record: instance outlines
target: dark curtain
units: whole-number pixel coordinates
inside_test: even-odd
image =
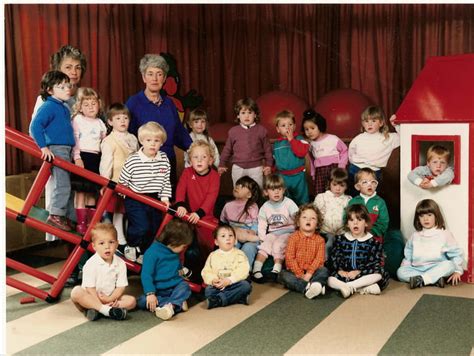
[[[98,4],[70,5],[6,4],[5,9],[5,92],[6,124],[27,133],[41,77],[49,67],[49,55],[65,44],[75,45],[87,55],[88,67],[81,85],[96,88],[106,103],[125,100],[143,87],[137,63],[145,53],[169,52],[177,59],[181,82],[180,94],[194,88],[206,98],[203,107],[208,110],[212,123],[231,121],[233,117],[232,109],[236,100],[245,96],[257,97],[271,90],[289,91],[301,97],[313,106],[322,95],[333,89],[352,88],[361,91],[384,108],[388,115],[395,111],[429,56],[449,55],[473,52],[473,32],[474,6],[467,4],[354,4],[350,5],[330,4],[279,5],[263,4],[210,4],[188,5],[152,4],[138,5]],[[6,174],[28,172],[39,163],[7,146]]]

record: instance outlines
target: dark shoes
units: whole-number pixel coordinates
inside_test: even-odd
[[[252,281],[259,284],[263,284],[264,282],[264,277],[261,271],[257,271],[253,273],[251,279]]]
[[[118,320],[122,320],[126,319],[127,313],[127,309],[123,308],[112,307],[109,312],[109,316],[111,319]]]
[[[440,288],[444,288],[445,286],[445,281],[444,277],[442,277],[435,283],[435,287],[436,286]]]
[[[88,309],[84,311],[84,315],[86,316],[88,320],[93,321],[95,321],[99,319],[101,315],[97,310],[93,309]]]
[[[221,307],[222,305],[222,301],[220,297],[216,296],[209,296],[207,300],[207,309],[212,309],[217,307]]]
[[[424,282],[422,277],[420,276],[412,276],[414,277],[410,277],[409,281],[410,289],[419,288],[424,286]]]
[[[54,215],[49,215],[49,216],[46,222],[47,224],[55,227],[61,229],[61,230],[70,232],[72,230],[70,225],[68,224],[66,219],[64,216]]]
[[[248,294],[239,299],[240,300],[236,303],[238,304],[249,305],[250,303],[250,294]]]

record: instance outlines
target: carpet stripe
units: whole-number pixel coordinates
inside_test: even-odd
[[[257,285],[253,285],[250,306],[237,305],[209,310],[205,309],[205,303],[201,303],[191,308],[188,312],[180,314],[171,320],[160,324],[110,350],[105,354],[151,354],[159,352],[161,354],[190,354],[199,349],[246,319],[279,298],[288,292],[279,286],[273,287]]]
[[[343,303],[343,299],[338,297],[334,293],[311,300],[306,299],[301,293],[289,292],[282,297],[229,331],[196,352],[197,355],[212,354],[272,354],[282,354],[292,347],[298,340],[322,321],[335,309]]]

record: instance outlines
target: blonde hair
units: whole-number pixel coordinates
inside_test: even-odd
[[[202,147],[207,149],[209,153],[209,156],[213,159],[215,159],[215,154],[214,150],[210,144],[210,143],[200,139],[201,140],[197,140],[192,143],[187,151],[189,156],[191,156],[192,152],[195,148]]]
[[[192,132],[192,122],[200,120],[204,120],[206,123],[206,127],[204,131],[203,130],[203,134],[206,138],[208,142],[209,140],[208,125],[209,123],[208,116],[206,111],[202,109],[195,109],[190,112],[187,120],[185,123],[185,125],[188,130],[188,132]]]
[[[97,119],[103,115],[103,105],[99,95],[94,89],[86,87],[80,87],[77,91],[77,97],[76,102],[73,106],[72,111],[72,118],[80,113],[81,113],[81,107],[83,103],[83,101],[87,100],[94,99],[98,102],[99,110],[97,115]]]
[[[101,234],[110,234],[116,241],[117,239],[117,231],[113,224],[109,223],[98,223],[92,228],[91,233],[91,240],[93,243],[95,239]]]
[[[427,162],[428,162],[436,155],[446,159],[447,162],[449,162],[450,156],[450,151],[446,147],[439,145],[433,145],[428,148],[426,156]]]
[[[361,122],[366,121],[370,119],[373,120],[377,120],[381,121],[382,125],[379,130],[379,132],[383,134],[386,140],[389,136],[389,128],[387,124],[385,115],[383,111],[380,107],[376,106],[369,106],[362,112],[361,117]],[[365,132],[363,125],[361,125],[361,133]]]
[[[295,124],[296,123],[295,116],[292,111],[288,110],[282,110],[275,115],[274,121],[276,126],[278,126],[279,121],[282,119],[288,118],[292,120],[293,124]]]
[[[143,125],[138,129],[138,134],[137,134],[139,142],[141,143],[144,137],[147,136],[153,135],[154,136],[158,136],[163,143],[167,140],[167,134],[163,127],[158,123],[153,121],[149,121]]]

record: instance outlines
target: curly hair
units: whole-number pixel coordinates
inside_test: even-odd
[[[299,207],[299,210],[295,213],[294,218],[295,225],[296,229],[299,229],[300,225],[299,224],[299,220],[303,212],[307,210],[311,210],[315,212],[317,217],[317,220],[316,231],[319,231],[322,225],[324,219],[323,216],[320,211],[314,204],[310,203],[303,205]]]
[[[85,55],[77,48],[70,45],[64,45],[55,53],[51,55],[50,60],[50,70],[60,70],[61,64],[65,58],[70,58],[79,61],[81,68],[81,80],[86,72],[87,66],[87,61]]]

